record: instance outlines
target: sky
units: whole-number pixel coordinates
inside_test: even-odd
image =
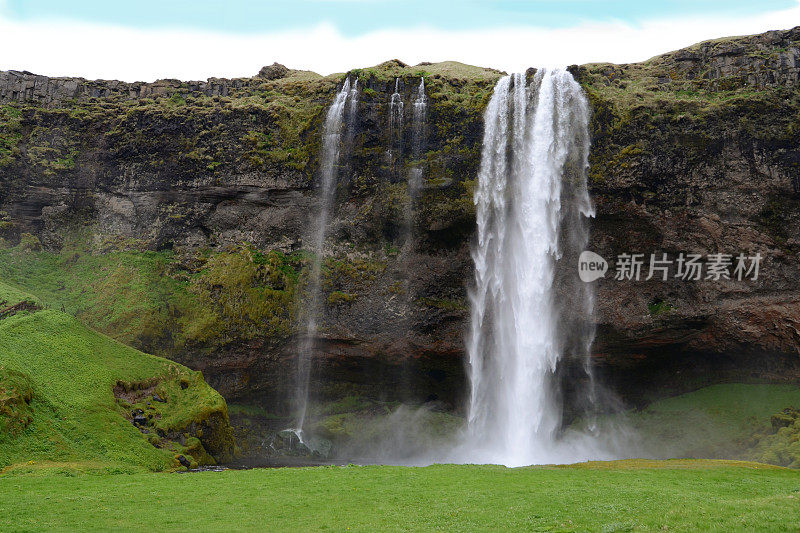
[[[513,72],[532,66],[560,66],[600,61],[621,62],[639,61],[710,38],[756,33],[800,25],[800,0],[458,0],[281,0],[259,1],[235,0],[0,0],[0,70],[26,70],[45,75],[147,81],[163,78],[198,79],[255,75],[261,66],[277,61],[287,66],[327,74],[374,65],[394,57],[410,64],[428,61],[454,60]]]

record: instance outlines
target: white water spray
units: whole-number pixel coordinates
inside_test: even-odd
[[[586,246],[586,217],[593,215],[586,188],[589,106],[578,83],[564,70],[538,70],[528,86],[525,74],[516,74],[499,79],[486,111],[482,158],[475,198],[478,233],[473,252],[475,284],[471,294],[471,328],[467,341],[471,386],[466,440],[459,453],[464,461],[498,463],[512,466],[541,463],[578,461],[591,457],[608,457],[591,444],[589,435],[567,442],[559,437],[562,421],[561,402],[554,374],[568,344],[561,320],[572,313],[580,315],[574,322],[591,323],[592,295],[589,288],[570,282],[558,284],[572,294],[556,294],[557,264],[567,248]],[[587,358],[594,330],[587,325],[581,333],[585,353],[569,355]],[[569,264],[571,276],[577,277],[576,265]]]
[[[315,222],[311,244],[312,256],[309,280],[303,310],[306,314],[304,336],[300,343],[297,359],[296,390],[297,418],[294,430],[301,442],[304,442],[303,428],[306,418],[308,403],[311,357],[318,328],[320,296],[321,264],[328,225],[335,197],[337,172],[341,153],[342,135],[346,104],[349,100],[348,112],[348,122],[352,122],[355,116],[357,100],[357,80],[351,85],[348,77],[327,112],[324,126],[320,172],[319,212]],[[348,128],[348,136],[353,129]]]

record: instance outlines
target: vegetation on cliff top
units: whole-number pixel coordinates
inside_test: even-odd
[[[658,160],[685,161],[687,166],[723,166],[722,150],[727,145],[734,145],[744,152],[751,151],[790,175],[797,170],[792,154],[800,127],[800,94],[792,85],[770,81],[770,75],[788,61],[784,56],[787,50],[756,35],[707,41],[639,63],[619,65],[602,63],[572,67],[573,73],[586,91],[593,109],[591,126],[593,142],[590,158],[590,179],[599,190],[613,176],[638,176],[652,182],[649,198],[670,199],[685,206],[687,200],[678,196],[678,191],[658,190],[661,183],[668,181],[669,173],[677,170],[658,166]]]

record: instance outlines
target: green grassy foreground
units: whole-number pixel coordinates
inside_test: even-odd
[[[797,531],[800,526],[800,472],[752,463],[701,461],[626,461],[569,466],[508,469],[503,467],[438,465],[424,468],[373,466],[231,471],[188,474],[82,475],[75,477],[47,473],[0,476],[0,529],[7,531],[66,529],[180,530],[361,531],[392,530],[506,530],[549,531],[712,530],[723,531],[750,530]]]

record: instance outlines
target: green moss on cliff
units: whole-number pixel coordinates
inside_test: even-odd
[[[778,413],[772,415],[770,427],[753,436],[753,448],[749,454],[751,460],[796,468],[800,468],[800,410],[795,407],[786,407]]]
[[[422,196],[419,206],[419,220],[434,246],[454,247],[459,246],[474,229],[475,206],[474,201],[474,180],[469,179],[469,175],[461,175],[458,181],[451,185],[440,188],[426,190]]]
[[[40,176],[55,176],[96,165],[96,159],[81,160],[81,154],[101,150],[112,155],[111,159],[136,168],[138,172],[168,173],[172,176],[214,174],[222,168],[240,169],[244,163],[258,170],[281,168],[302,172],[316,153],[317,141],[312,133],[320,122],[327,102],[339,79],[291,70],[286,77],[274,80],[255,79],[230,84],[227,96],[208,96],[190,88],[189,84],[171,80],[145,97],[129,98],[123,92],[101,98],[64,100],[47,107],[27,102],[0,108],[0,168],[26,163],[16,169],[26,175],[33,169]],[[0,185],[19,181],[19,176],[0,174]],[[26,127],[21,126],[24,116]]]
[[[474,178],[479,165],[483,127],[482,115],[501,72],[452,62],[407,66],[397,61],[390,61],[372,68],[355,70],[350,73],[358,76],[365,91],[370,91],[360,103],[357,130],[353,145],[352,162],[347,169],[352,171],[352,176],[343,175],[341,179],[347,186],[339,197],[351,201],[357,207],[348,236],[364,247],[384,240],[398,246],[408,237],[408,222],[415,239],[435,248],[457,246],[456,241],[470,231],[474,210],[469,192],[465,191],[465,184]],[[425,86],[428,105],[421,154],[412,157],[410,120],[408,116],[399,135],[402,157],[386,162],[387,130],[383,125],[395,79],[399,77],[401,97],[406,101],[412,101],[421,77],[425,77]],[[406,177],[413,167],[422,170],[423,191],[414,202],[413,212],[409,216],[412,200],[409,196]],[[379,128],[369,127],[376,119],[382,122]]]
[[[467,302],[462,300],[456,300],[444,298],[437,298],[423,297],[418,300],[418,303],[424,306],[445,311],[453,311],[464,312],[468,310],[469,306]]]
[[[29,377],[19,372],[5,368],[0,366],[0,435],[7,435],[13,438],[29,426],[33,419],[33,411],[31,404],[33,397],[33,388]]]
[[[199,300],[199,307],[194,307],[200,314],[201,322],[192,327],[193,320],[187,320],[188,333],[187,338],[200,343],[215,338],[222,340],[248,339],[258,335],[285,337],[291,333],[294,319],[294,305],[298,274],[293,268],[298,258],[291,259],[277,251],[264,255],[247,246],[243,246],[229,251],[211,255],[190,282],[190,290]]]
[[[791,72],[783,72],[787,58],[772,38],[749,36],[710,41],[640,63],[627,65],[591,64],[571,69],[589,97],[593,112],[591,127],[593,142],[590,157],[590,179],[600,193],[617,180],[644,182],[658,201],[668,201],[679,204],[691,201],[691,193],[674,186],[684,180],[690,169],[705,168],[724,174],[726,158],[721,155],[724,149],[737,150],[748,160],[766,159],[772,167],[791,177],[796,168],[794,155],[800,114],[800,94],[790,84],[781,82],[781,76],[791,76]],[[630,190],[634,196],[642,196],[642,191]]]
[[[359,284],[375,280],[377,275],[385,271],[387,266],[385,261],[366,256],[361,257],[357,256],[355,257],[329,257],[324,259],[323,282],[327,287],[333,287],[339,285],[346,285],[350,283]]]
[[[18,144],[22,139],[23,135],[21,123],[22,121],[22,113],[18,107],[9,105],[2,105],[0,108],[0,168],[7,166],[12,163],[19,154]]]
[[[260,335],[282,338],[292,333],[295,295],[304,261],[302,254],[286,255],[276,251],[263,253],[247,245],[232,247],[225,251],[180,256],[171,251],[157,252],[125,248],[131,243],[110,241],[100,245],[100,249],[88,247],[79,240],[56,253],[45,251],[31,251],[19,246],[0,250],[0,276],[34,292],[48,305],[75,315],[85,322],[123,342],[167,356],[186,349],[212,348]]]
[[[346,293],[338,290],[336,291],[332,291],[328,296],[327,300],[328,304],[332,306],[336,306],[345,304],[349,304],[355,301],[357,297],[357,295],[350,293]]]
[[[636,432],[643,454],[659,457],[731,458],[765,460],[779,465],[769,453],[769,448],[782,449],[789,439],[783,434],[770,438],[771,416],[786,407],[800,404],[800,387],[788,385],[722,384],[708,387],[689,393],[655,402],[640,411],[629,412],[624,422]]]

